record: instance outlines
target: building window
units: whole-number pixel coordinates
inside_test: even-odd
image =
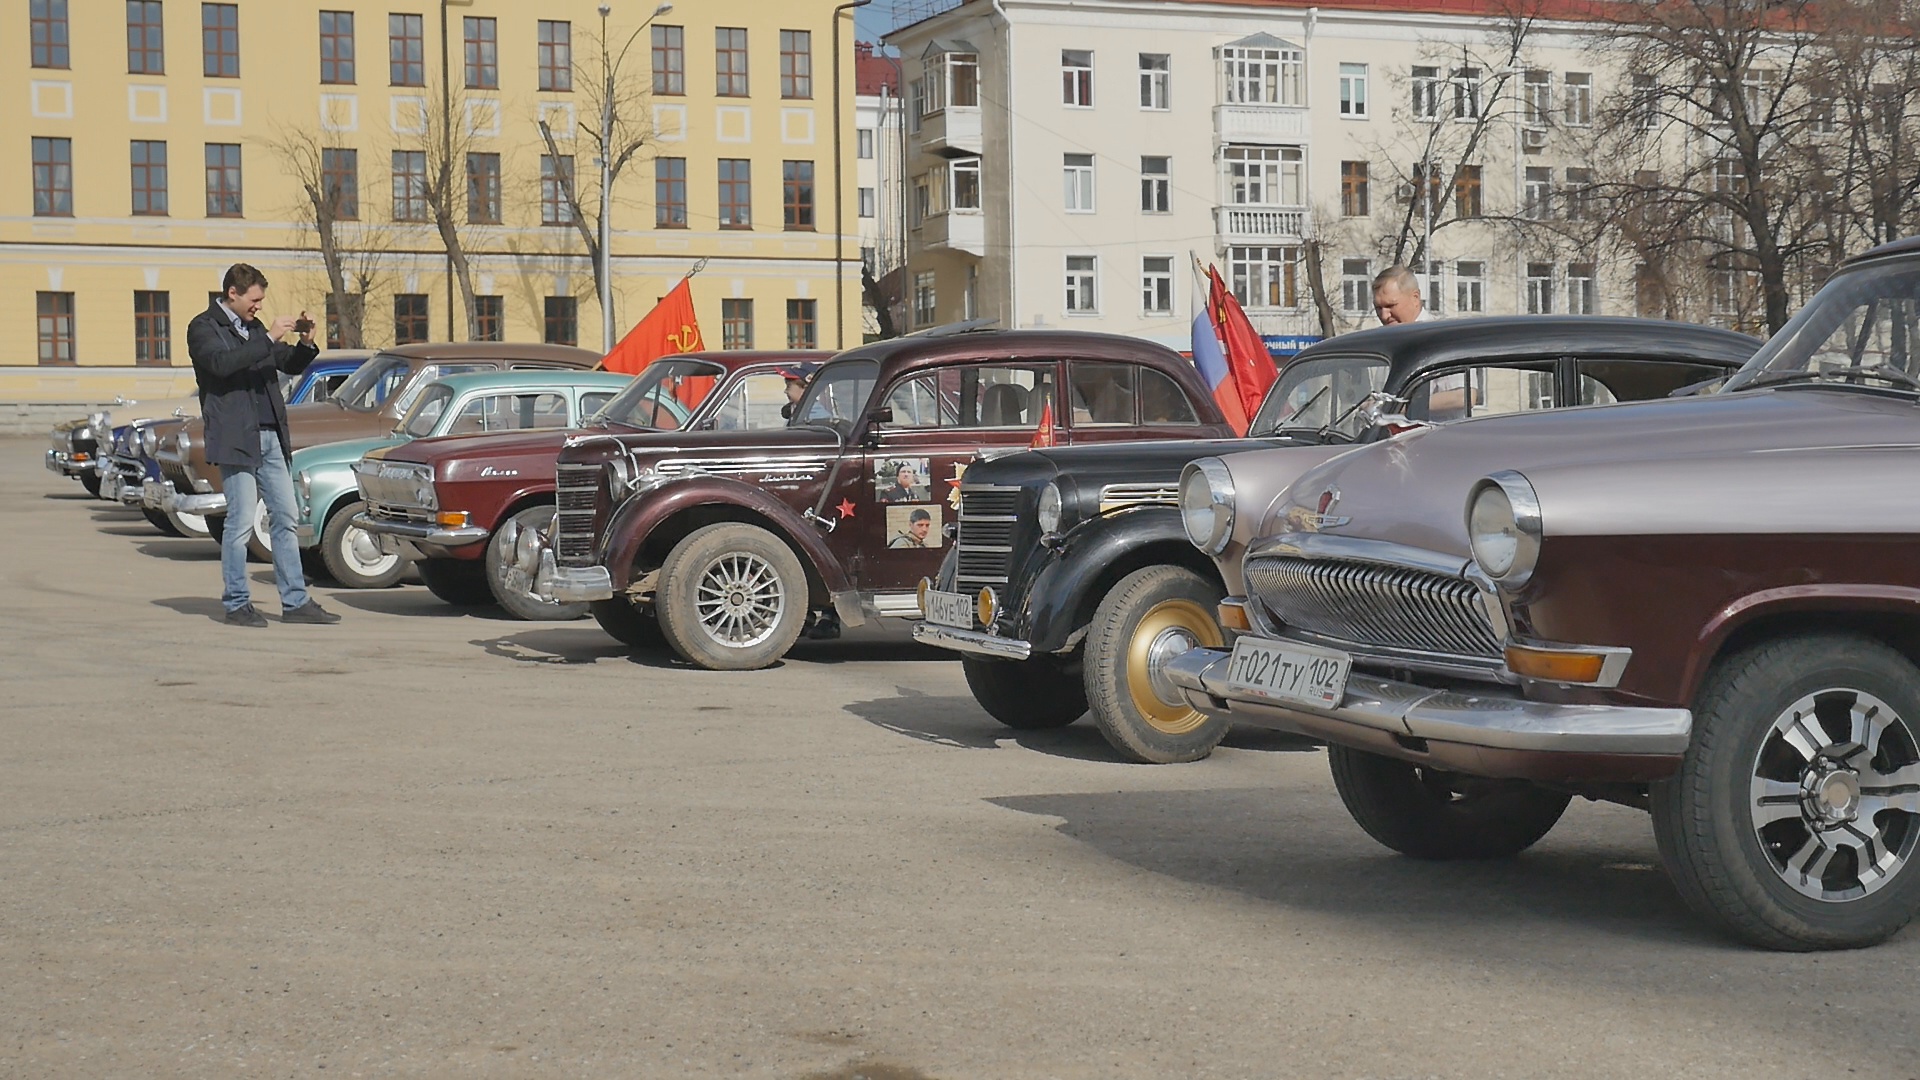
[[[1228,146],[1221,152],[1227,171],[1231,200],[1234,205],[1301,206],[1305,204],[1303,151],[1297,147]]]
[[[958,158],[950,164],[951,184],[951,204],[953,209],[975,211],[981,209],[981,178],[980,159],[976,157]]]
[[[1070,255],[1065,258],[1065,310],[1069,313],[1088,314],[1097,312],[1097,255]]]
[[[923,77],[913,86],[920,115],[934,115],[948,106],[973,108],[978,106],[978,57],[972,53],[949,52],[935,55],[926,62]]]
[[[571,23],[567,21],[539,20],[537,26],[538,89],[542,91],[566,92],[572,90]]]
[[[1339,68],[1339,110],[1341,117],[1364,118],[1368,116],[1368,65],[1356,63],[1340,63]]]
[[[71,365],[76,363],[75,344],[74,295],[70,292],[36,292],[38,351],[38,363],[42,365]]]
[[[131,142],[132,214],[142,216],[163,216],[168,214],[167,142],[161,141],[144,141],[136,140]]]
[[[578,345],[577,298],[570,296],[546,296],[544,300],[544,329],[543,340],[549,344]]]
[[[239,77],[238,27],[238,9],[236,4],[202,3],[203,52],[203,75],[209,77]]]
[[[1348,217],[1365,217],[1370,215],[1369,163],[1364,161],[1342,161],[1340,165],[1341,171],[1341,199],[1342,215]]]
[[[475,224],[498,224],[502,221],[501,206],[502,180],[500,155],[496,153],[467,152],[466,160],[468,222]]]
[[[1085,50],[1063,50],[1061,54],[1063,89],[1063,104],[1074,107],[1093,107],[1093,87],[1092,52]]]
[[[206,217],[240,217],[243,211],[241,159],[241,145],[210,143],[205,145],[206,199]]]
[[[330,206],[333,219],[349,221],[358,220],[358,186],[357,149],[322,148],[321,153],[321,181],[323,194]]]
[[[161,0],[127,0],[128,73],[157,75],[164,74],[164,32]]]
[[[1228,248],[1228,283],[1237,301],[1248,308],[1295,308],[1299,304],[1298,276],[1300,264],[1298,249],[1290,246],[1238,246]]]
[[[753,308],[751,299],[723,299],[721,303],[722,323],[722,348],[728,350],[747,350],[753,348]]]
[[[497,342],[503,340],[503,297],[496,295],[475,295],[474,300],[474,329],[477,341]]]
[[[1569,72],[1563,76],[1565,103],[1565,122],[1571,126],[1589,126],[1592,121],[1592,77],[1590,73],[1579,73]]]
[[[656,184],[656,228],[686,228],[688,223],[686,181],[686,161],[682,158],[655,158]]]
[[[1173,258],[1169,256],[1144,256],[1142,260],[1142,312],[1149,315],[1167,315],[1172,313],[1173,276]]]
[[[393,219],[398,222],[419,222],[428,220],[429,210],[427,195],[426,155],[424,151],[393,151],[391,157]]]
[[[171,363],[170,297],[168,292],[139,290],[133,293],[135,362],[139,365],[165,366]]]
[[[1371,261],[1363,258],[1346,258],[1341,261],[1342,272],[1341,283],[1341,306],[1343,311],[1350,314],[1364,314],[1372,311],[1372,280]]]
[[[684,28],[680,26],[656,25],[652,28],[652,56],[653,90],[655,94],[676,96],[685,94]]]
[[[66,69],[70,67],[68,9],[67,0],[31,0],[30,7],[31,66],[38,68]]]
[[[876,190],[871,187],[858,187],[857,192],[857,215],[861,218],[872,218],[876,216]]]
[[[497,20],[490,17],[463,17],[465,86],[470,89],[494,89],[498,88]]]
[[[1543,70],[1528,70],[1523,74],[1522,107],[1524,122],[1529,125],[1539,127],[1547,125],[1552,109],[1552,91],[1551,74]]]
[[[1304,104],[1304,54],[1294,49],[1228,47],[1220,51],[1226,70],[1226,95],[1228,103],[1245,104],[1273,104],[1295,106]]]
[[[1544,167],[1526,167],[1524,175],[1522,217],[1535,220],[1544,220],[1551,216],[1551,201],[1552,169]]]
[[[750,161],[746,159],[720,159],[718,163],[719,227],[731,229],[751,229],[751,190]]]
[[[34,136],[31,141],[33,161],[34,216],[73,216],[71,139]]]
[[[875,150],[875,130],[870,128],[861,128],[856,130],[856,154],[859,159],[873,159]]]
[[[1527,313],[1532,314],[1549,314],[1553,312],[1552,264],[1545,262],[1528,262],[1526,266],[1526,275],[1525,284]]]
[[[1170,170],[1170,156],[1142,156],[1141,161],[1141,209],[1142,213],[1164,214],[1170,212],[1171,185]]]
[[[422,16],[413,14],[389,14],[389,39],[390,83],[395,86],[424,86],[424,45]]]
[[[923,174],[913,179],[913,200],[910,205],[912,218],[911,223],[913,227],[919,227],[933,211],[930,182],[927,175]]]
[[[1483,261],[1463,260],[1455,262],[1455,282],[1456,314],[1476,314],[1484,311],[1485,287],[1485,265]]]
[[[339,11],[321,11],[319,15],[321,83],[326,84],[352,84],[356,81],[355,62],[354,13]]]
[[[1068,212],[1090,213],[1095,210],[1094,191],[1094,159],[1092,154],[1065,154],[1063,167],[1065,208]]]
[[[1592,315],[1598,313],[1595,268],[1592,263],[1570,263],[1566,271],[1567,313],[1577,315]]]
[[[1422,120],[1439,120],[1441,113],[1442,85],[1437,66],[1413,66],[1411,75],[1412,111],[1415,118]]]
[[[1636,267],[1634,276],[1635,314],[1642,317],[1660,318],[1665,316],[1664,284],[1658,271],[1648,264],[1641,264]]]
[[[749,94],[748,71],[748,31],[744,28],[716,28],[716,95],[726,97],[745,97]]]
[[[781,30],[779,34],[781,73],[781,97],[785,99],[806,99],[812,97],[811,70],[811,31],[797,30]]]
[[[1562,200],[1565,217],[1569,221],[1587,220],[1592,217],[1593,171],[1588,168],[1567,168],[1565,175],[1566,185]]]
[[[394,340],[396,345],[402,345],[428,341],[429,297],[425,294],[401,293],[394,296]]]
[[[1456,170],[1454,186],[1454,214],[1456,218],[1476,218],[1483,215],[1483,167],[1479,165],[1463,165]]]
[[[1170,55],[1141,53],[1139,58],[1140,104],[1142,109],[1158,111],[1170,111]]]
[[[786,303],[787,325],[787,348],[792,349],[813,349],[817,347],[816,316],[817,301],[810,299],[789,299]]]
[[[574,172],[574,159],[572,155],[562,155],[558,157],[542,154],[541,159],[541,204],[543,225],[567,225],[572,223],[571,202],[567,195],[573,184]]]
[[[1481,94],[1481,73],[1478,68],[1462,67],[1453,69],[1450,80],[1453,100],[1453,117],[1457,120],[1478,120],[1482,111]]]
[[[788,231],[812,231],[815,227],[814,194],[814,163],[810,161],[783,161],[783,204],[784,226]]]
[[[935,325],[937,314],[935,283],[935,273],[931,271],[921,271],[914,274],[914,324],[916,328],[925,328]]]
[[[1649,130],[1657,128],[1660,123],[1661,94],[1656,76],[1648,74],[1633,74],[1632,79],[1632,97],[1630,103],[1630,125]],[[1823,110],[1816,113],[1816,129],[1825,132],[1834,131],[1834,119],[1832,103],[1828,101]]]
[[[1443,282],[1444,264],[1438,261],[1426,261],[1424,278],[1426,287],[1424,302],[1426,308],[1431,310],[1436,317],[1444,313],[1443,296]]]
[[[1414,213],[1421,216],[1441,214],[1445,195],[1442,177],[1436,162],[1432,172],[1428,173],[1428,163],[1415,163],[1412,167],[1412,192],[1411,206]]]

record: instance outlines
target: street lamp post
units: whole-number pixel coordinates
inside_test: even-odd
[[[671,11],[672,3],[664,2],[659,4],[630,36],[615,58],[608,60],[607,40],[607,22],[612,10],[609,4],[600,4],[597,10],[601,20],[601,43],[603,67],[603,103],[600,130],[597,137],[600,198],[596,274],[601,312],[603,352],[612,350],[615,341],[610,272],[610,214],[611,158],[614,116],[614,97],[617,72],[634,40],[658,17]]]

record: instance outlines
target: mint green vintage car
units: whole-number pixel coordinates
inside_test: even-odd
[[[578,427],[632,381],[632,375],[580,370],[518,370],[450,375],[427,385],[388,436],[320,444],[294,451],[291,464],[300,518],[297,524],[299,544],[310,574],[324,573],[345,588],[380,588],[394,585],[406,571],[408,560],[397,554],[383,553],[373,537],[351,524],[355,514],[363,510],[352,466],[368,451],[417,439],[497,434],[503,432]]]

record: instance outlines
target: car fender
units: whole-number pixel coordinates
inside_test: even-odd
[[[697,473],[686,476],[669,478],[645,485],[626,499],[612,516],[602,544],[601,561],[612,573],[617,589],[628,583],[627,575],[650,538],[664,525],[691,511],[733,510],[735,519],[761,519],[793,547],[830,594],[848,593],[853,587],[849,576],[825,542],[824,534],[781,500],[762,489],[729,477]]]
[[[1735,633],[1756,623],[1791,615],[1800,627],[1824,625],[1821,616],[1890,616],[1905,621],[1920,607],[1920,588],[1891,584],[1840,582],[1812,582],[1776,587],[1756,592],[1724,606],[1701,629],[1683,667],[1674,700],[1692,702],[1709,671]]]
[[[328,520],[345,497],[348,502],[358,499],[358,486],[350,463],[339,466],[307,471],[312,494],[306,505],[305,523],[314,530],[316,543]]]
[[[1182,565],[1217,581],[1218,575],[1211,562],[1188,541],[1177,507],[1148,504],[1094,517],[1072,528],[1047,556],[1046,563],[1031,579],[1032,584],[1023,600],[1021,623],[1035,652],[1057,652],[1074,645],[1108,588],[1122,576],[1149,565]]]

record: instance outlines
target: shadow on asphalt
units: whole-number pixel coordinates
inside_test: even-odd
[[[98,527],[98,531],[104,535],[120,536],[147,539],[168,538],[150,525],[143,522],[139,524],[122,524],[102,525]]]
[[[423,589],[397,586],[378,590],[329,590],[327,599],[353,609],[371,613],[417,617],[440,618],[471,617],[488,621],[515,621],[501,609],[492,605],[456,606],[446,603]]]
[[[164,607],[184,615],[202,615],[217,623],[224,623],[224,609],[218,597],[176,597],[151,600],[152,605]]]
[[[44,493],[42,497],[47,500],[75,502],[96,502],[100,501],[97,497],[90,494],[81,489],[73,492],[61,493]]]
[[[896,697],[850,703],[843,710],[885,730],[936,745],[970,749],[998,749],[1004,742],[1062,758],[1119,763],[1112,749],[1091,723],[1081,722],[1055,729],[1023,731],[1005,727],[984,713],[971,696],[933,696],[909,687],[896,686]]]
[[[198,562],[218,562],[220,558],[220,546],[203,538],[160,538],[137,546],[137,550],[143,555],[175,561]]]
[[[630,659],[636,651],[608,636],[595,625],[584,626],[556,624],[549,627],[488,639],[476,639],[469,642],[491,656],[522,663],[554,665],[590,665],[603,660]],[[655,658],[664,661],[657,666],[668,666],[663,655]]]

